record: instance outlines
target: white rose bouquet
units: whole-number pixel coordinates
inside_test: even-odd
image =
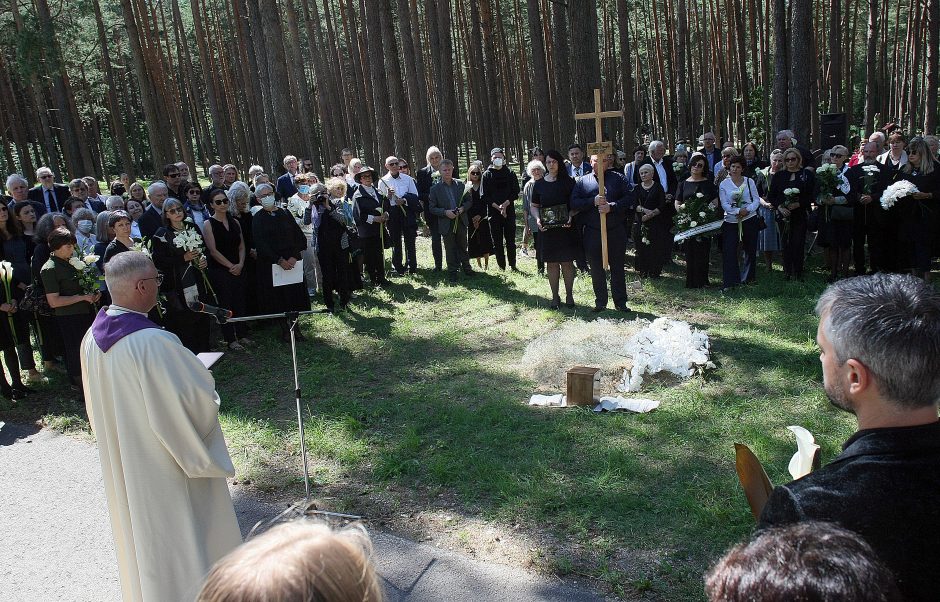
[[[892,208],[898,200],[910,196],[920,190],[912,183],[906,180],[899,180],[888,187],[881,196],[881,204],[884,209],[888,210]]]
[[[83,256],[73,255],[69,260],[70,265],[79,272],[79,281],[83,294],[93,294],[100,291],[103,278],[97,268],[96,263],[99,259],[99,255],[88,254]]]
[[[183,230],[175,232],[173,243],[177,248],[181,249],[185,252],[191,252],[197,254],[190,262],[190,266],[199,271],[206,289],[212,294],[213,298],[218,299],[208,278],[206,270],[200,266],[200,260],[204,255],[204,251],[203,240],[201,236],[194,228],[187,227]]]

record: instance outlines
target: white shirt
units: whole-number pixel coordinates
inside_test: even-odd
[[[663,190],[669,195],[669,190],[667,176],[665,168],[662,159],[657,162],[652,160],[653,165],[656,170],[660,180]]]
[[[417,198],[418,194],[416,187],[415,180],[406,174],[400,172],[398,178],[393,178],[392,173],[388,173],[379,180],[379,192],[388,196],[388,187],[395,188],[397,198],[402,198],[408,194],[414,194]],[[397,206],[396,200],[389,197],[391,206]]]
[[[734,184],[730,176],[723,180],[719,186],[719,198],[725,213],[724,221],[728,223],[738,223],[738,213],[740,209],[738,203],[733,200],[733,195],[741,189]],[[759,206],[759,199],[757,187],[752,178],[744,177],[742,183],[743,189],[742,194],[742,198],[746,204],[744,208],[748,211],[748,215],[743,219],[746,220],[754,216]]]
[[[900,167],[904,165],[908,162],[908,156],[906,150],[902,150],[901,156],[899,161],[896,164],[891,156],[891,152],[889,148],[889,150],[877,157],[877,161],[882,164],[889,164],[896,167]]]

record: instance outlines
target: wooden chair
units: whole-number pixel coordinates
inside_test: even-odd
[[[773,489],[772,485],[760,461],[746,445],[735,443],[736,459],[736,469],[738,477],[746,496],[755,520],[758,520],[763,509],[766,504]]]

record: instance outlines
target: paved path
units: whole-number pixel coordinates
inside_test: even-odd
[[[5,602],[32,601],[116,601],[121,597],[97,451],[93,445],[46,430],[38,431],[36,427],[6,424],[0,431],[0,599]],[[514,568],[478,562],[462,555],[373,530],[375,560],[390,602],[451,601],[602,601],[596,594]],[[279,514],[282,509],[237,491],[232,494],[243,535],[258,521]]]

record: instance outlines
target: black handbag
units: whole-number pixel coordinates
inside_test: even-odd
[[[23,299],[19,302],[19,310],[30,312],[34,312],[39,315],[46,316],[54,316],[54,310],[49,304],[45,294],[42,289],[35,284],[29,284],[25,290]]]

